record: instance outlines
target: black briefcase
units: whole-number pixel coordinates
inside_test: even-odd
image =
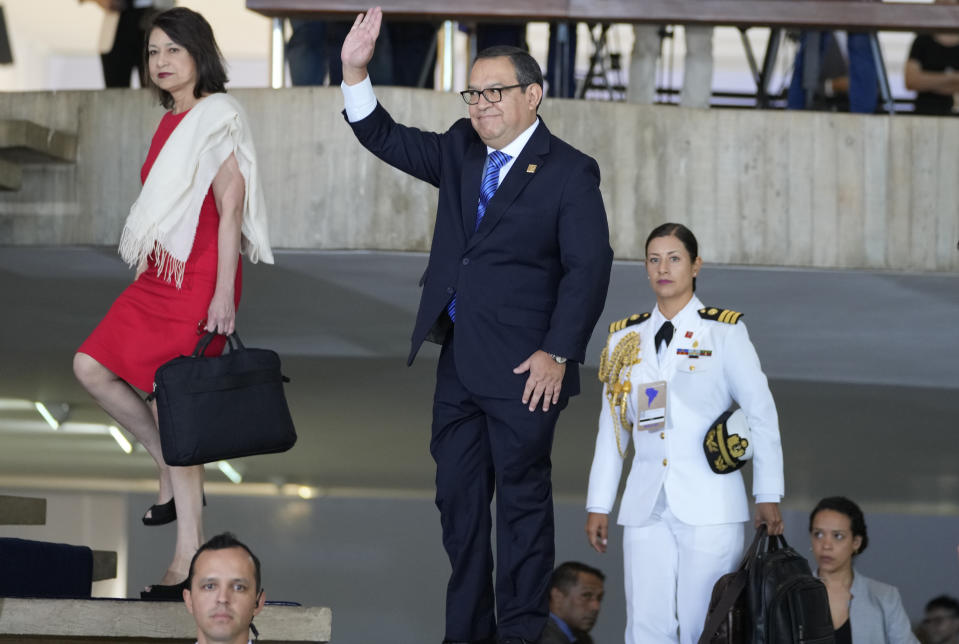
[[[279,356],[272,350],[246,348],[235,333],[228,336],[230,351],[220,356],[208,357],[203,355],[215,334],[207,333],[198,343],[192,355],[175,358],[161,365],[156,372],[154,383],[163,458],[168,465],[187,466],[246,456],[287,451],[294,445],[297,439],[282,384],[289,381],[281,372]]]

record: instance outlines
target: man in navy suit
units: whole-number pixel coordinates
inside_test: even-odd
[[[434,235],[412,342],[410,364],[424,339],[443,344],[438,366],[430,450],[437,464],[436,499],[452,571],[447,590],[445,642],[529,642],[538,640],[548,617],[548,593],[554,555],[550,452],[557,415],[579,390],[578,364],[584,361],[587,342],[605,303],[612,257],[596,162],[552,135],[536,114],[543,92],[542,71],[527,52],[510,46],[486,49],[473,64],[468,90],[461,94],[469,106],[469,119],[458,120],[444,133],[425,132],[397,124],[377,101],[366,72],[383,14],[377,7],[358,17],[342,48],[346,117],[359,141],[380,159],[439,188]],[[497,540],[495,601],[494,597],[490,503],[496,490]]]

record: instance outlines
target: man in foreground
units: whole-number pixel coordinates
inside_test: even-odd
[[[260,562],[247,546],[230,533],[224,533],[214,537],[201,546],[193,558],[183,592],[183,599],[189,612],[193,615],[198,627],[197,644],[248,644],[253,618],[262,610],[265,600],[265,595],[261,587]]]
[[[472,68],[468,89],[462,93],[470,118],[457,121],[444,134],[427,132],[397,124],[377,101],[366,68],[372,56],[383,13],[376,7],[358,17],[342,48],[345,114],[359,141],[381,160],[440,189],[434,233],[408,362],[427,338],[443,346],[437,370],[430,449],[436,464],[436,504],[440,511],[444,545],[453,568],[447,590],[445,642],[521,642],[538,641],[548,617],[548,588],[555,556],[550,454],[557,415],[579,390],[578,363],[584,362],[587,342],[605,303],[612,258],[606,217],[600,189],[597,162],[551,134],[536,113],[544,92],[541,68],[526,51],[513,47],[493,47],[480,52]],[[495,489],[497,502],[496,582],[494,595],[490,505]]]

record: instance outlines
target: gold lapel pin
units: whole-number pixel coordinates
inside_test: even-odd
[[[530,164],[527,166],[526,173],[532,174],[536,172],[537,166],[536,164]]]

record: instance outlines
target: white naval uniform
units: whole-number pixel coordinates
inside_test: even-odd
[[[626,642],[696,642],[703,627],[712,586],[718,577],[736,568],[743,546],[743,522],[750,520],[749,509],[741,473],[717,474],[708,467],[702,441],[709,426],[736,402],[744,410],[752,433],[753,492],[758,502],[779,502],[784,492],[782,455],[776,409],[756,353],[738,316],[725,316],[733,324],[701,318],[702,303],[695,297],[671,320],[675,328],[670,345],[657,357],[654,335],[665,320],[658,308],[646,319],[611,333],[606,347],[609,356],[619,341],[633,333],[639,333],[638,361],[629,368],[630,392],[626,400],[628,422],[633,425],[632,432],[620,431],[620,446],[624,452],[631,437],[635,451],[617,522],[625,527],[624,544],[628,620]],[[616,439],[617,427],[606,396],[606,383],[587,498],[587,511],[609,514],[615,503],[623,465]],[[639,396],[645,396],[643,385],[659,381],[667,382],[666,428],[650,432],[636,423]]]

